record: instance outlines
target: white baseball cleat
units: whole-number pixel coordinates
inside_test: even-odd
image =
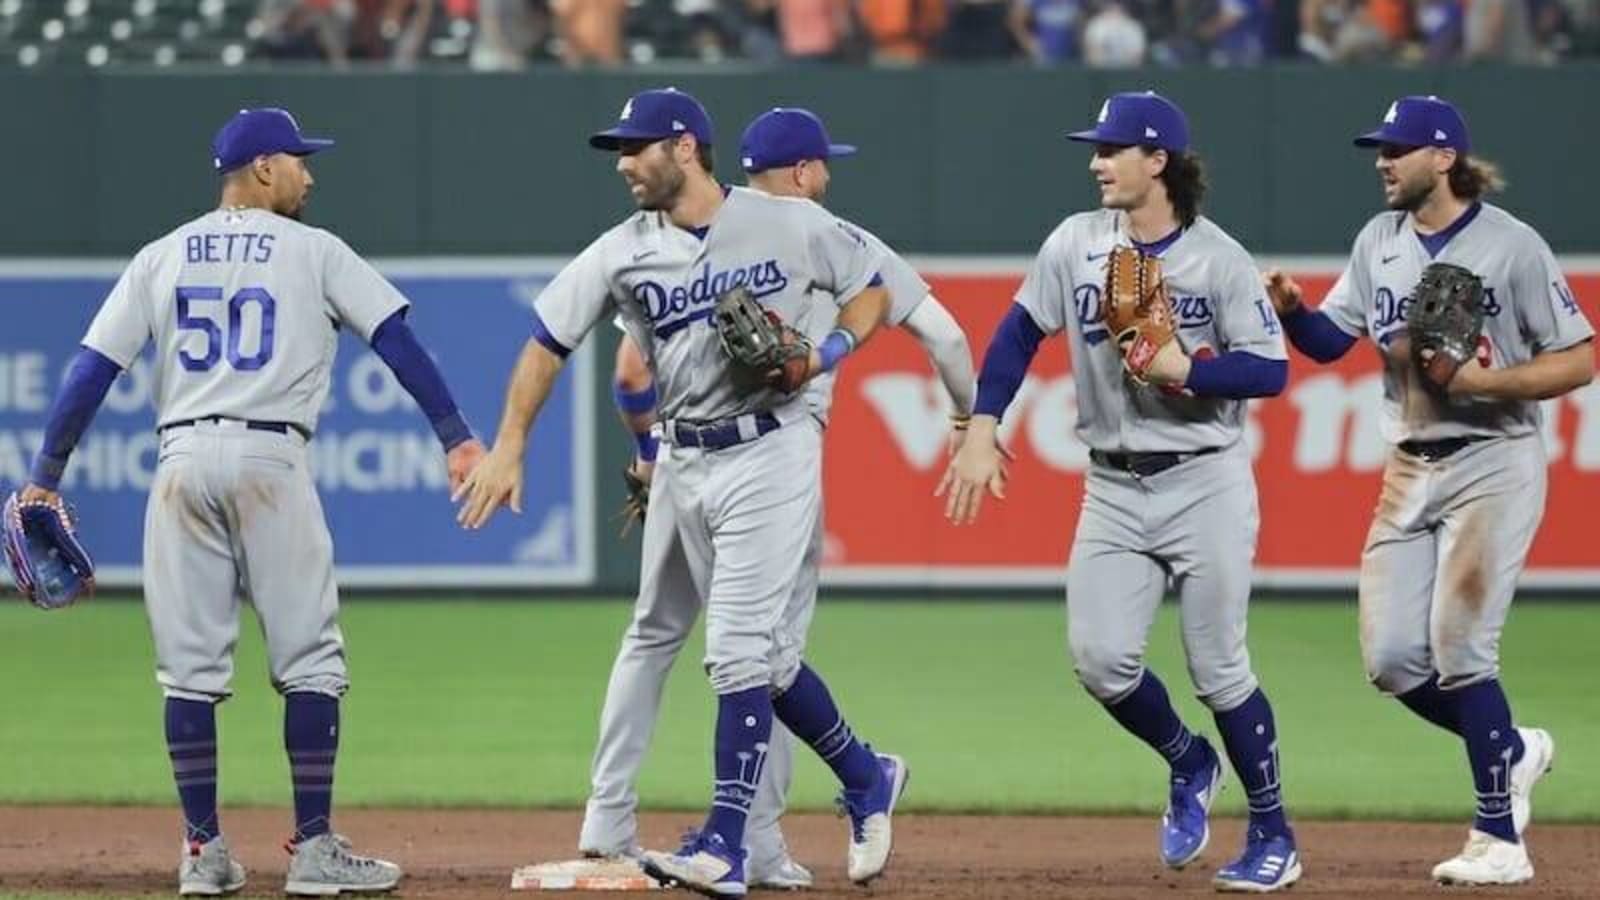
[[[1455,885],[1508,885],[1525,883],[1533,878],[1534,871],[1525,844],[1509,842],[1472,828],[1461,854],[1434,867],[1432,874],[1434,879],[1442,884]]]
[[[1534,728],[1517,728],[1524,745],[1524,755],[1510,770],[1510,794],[1514,828],[1519,837],[1524,833],[1531,819],[1531,797],[1534,787],[1552,767],[1555,753],[1553,737],[1544,729]]]
[[[785,853],[782,857],[772,862],[759,865],[751,864],[747,866],[748,882],[750,888],[754,889],[798,891],[810,889],[814,883],[813,873]]]
[[[851,835],[847,857],[847,869],[850,880],[858,885],[865,885],[883,873],[892,851],[892,815],[909,777],[909,770],[902,758],[888,754],[876,754],[882,777],[873,787],[859,793],[848,791],[842,792],[839,801],[850,821]]]

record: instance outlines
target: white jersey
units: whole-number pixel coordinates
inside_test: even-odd
[[[1108,257],[1113,247],[1132,245],[1123,213],[1103,209],[1069,216],[1046,240],[1015,299],[1047,335],[1067,331],[1078,413],[1076,434],[1089,448],[1109,452],[1187,452],[1231,445],[1242,435],[1246,400],[1171,394],[1127,377],[1120,352],[1104,324],[1101,309]],[[1211,221],[1201,216],[1160,254],[1167,293],[1172,304],[1179,343],[1190,356],[1207,347],[1216,354],[1241,350],[1268,359],[1287,359],[1280,327],[1263,290],[1260,274],[1247,251]]]
[[[1593,328],[1581,311],[1548,245],[1532,228],[1498,207],[1480,203],[1433,257],[1419,238],[1410,213],[1387,211],[1373,217],[1359,233],[1348,264],[1320,308],[1342,331],[1353,336],[1367,335],[1382,346],[1406,330],[1406,314],[1423,269],[1434,260],[1466,267],[1482,278],[1485,288],[1484,334],[1490,346],[1493,367],[1509,367],[1529,361],[1536,353],[1564,350],[1593,337]],[[1383,433],[1388,441],[1435,440],[1470,435],[1520,435],[1535,431],[1540,426],[1540,407],[1533,401],[1439,398],[1426,390],[1406,388],[1404,369],[1385,366]]]
[[[380,323],[407,306],[406,299],[342,240],[330,233],[259,208],[210,211],[142,248],[122,274],[82,341],[126,370],[152,339],[156,349],[152,368],[158,425],[210,416],[290,423],[312,433],[328,392],[338,327],[345,326],[367,341]]]
[[[576,347],[597,321],[616,314],[649,361],[658,389],[658,408],[661,418],[712,421],[757,411],[775,411],[785,423],[805,415],[804,392],[790,396],[765,387],[738,383],[710,320],[717,296],[734,286],[749,286],[764,305],[792,324],[809,322],[813,305],[825,296],[836,307],[852,299],[875,282],[882,257],[857,229],[808,200],[774,197],[750,189],[732,188],[703,237],[673,224],[664,212],[640,211],[600,236],[558,274],[535,301],[535,312],[552,338],[567,348]]]
[[[882,254],[879,272],[889,296],[889,305],[884,327],[901,326],[931,292],[931,288],[911,265],[873,233],[854,226],[870,247]],[[809,411],[821,422],[827,422],[837,375],[836,370],[814,377],[806,386],[805,397]],[[821,341],[836,326],[838,307],[820,303],[815,305],[810,319],[803,330],[814,341]]]

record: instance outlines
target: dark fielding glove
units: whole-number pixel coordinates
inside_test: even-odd
[[[1468,269],[1452,264],[1435,262],[1426,267],[1414,292],[1407,314],[1407,332],[1412,360],[1424,377],[1424,383],[1432,389],[1443,391],[1461,366],[1475,358],[1484,322],[1484,291],[1482,280]]]
[[[648,508],[650,491],[650,483],[639,475],[630,464],[621,471],[628,495],[616,518],[622,521],[619,537],[626,537],[636,524],[642,527],[645,520]]]
[[[13,578],[20,592],[34,605],[44,609],[58,609],[71,605],[81,597],[92,593],[94,582],[93,563],[76,535],[74,518],[68,507],[58,498],[54,502],[39,500],[23,502],[14,491],[0,510],[0,541]]]
[[[809,379],[812,344],[807,337],[787,324],[775,313],[762,306],[747,287],[740,286],[729,290],[718,297],[714,312],[714,323],[726,355],[748,379],[787,393],[795,392]]]

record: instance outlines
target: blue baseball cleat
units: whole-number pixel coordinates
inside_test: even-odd
[[[1209,840],[1209,810],[1223,783],[1224,772],[1219,757],[1205,738],[1195,737],[1205,750],[1206,762],[1196,773],[1172,772],[1168,806],[1163,815],[1161,831],[1161,854],[1164,864],[1175,869],[1181,869],[1202,854]]]
[[[1271,835],[1252,827],[1248,833],[1245,849],[1240,857],[1217,872],[1213,879],[1213,885],[1218,891],[1233,892],[1268,893],[1289,887],[1301,878],[1302,869],[1292,834],[1287,833]]]
[[[681,887],[712,897],[742,897],[748,893],[744,870],[744,851],[729,848],[720,834],[694,831],[685,835],[683,846],[675,853],[645,851],[639,863],[646,874],[666,887]]]

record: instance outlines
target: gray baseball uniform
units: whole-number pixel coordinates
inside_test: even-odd
[[[1439,672],[1441,688],[1458,687],[1497,676],[1499,638],[1523,564],[1543,513],[1547,470],[1537,402],[1440,397],[1422,388],[1412,367],[1385,360],[1383,434],[1392,442],[1377,508],[1363,553],[1360,581],[1361,640],[1368,674],[1385,692],[1406,693]],[[1385,212],[1374,217],[1357,236],[1349,263],[1320,308],[1345,334],[1370,337],[1381,346],[1404,333],[1412,293],[1429,261],[1456,263],[1481,276],[1485,286],[1485,332],[1493,367],[1514,367],[1538,354],[1572,347],[1594,336],[1548,246],[1532,228],[1496,206],[1481,204],[1464,217],[1434,256],[1424,247],[1409,213]]]
[[[662,213],[640,212],[596,240],[556,278],[535,303],[536,312],[557,341],[572,347],[596,321],[615,311],[652,366],[666,441],[653,474],[651,509],[644,528],[639,599],[611,675],[593,768],[594,785],[580,842],[583,849],[610,852],[631,848],[637,832],[635,779],[654,727],[666,673],[704,605],[707,613],[707,670],[719,694],[769,683],[784,689],[798,670],[811,611],[794,608],[795,583],[807,576],[806,546],[820,505],[820,426],[808,413],[806,394],[737,386],[709,318],[717,294],[744,283],[787,322],[806,323],[825,295],[830,306],[850,299],[875,281],[881,254],[855,229],[809,201],[773,197],[734,187],[703,238],[671,224]],[[697,437],[716,435],[738,442],[714,449],[692,445]],[[755,814],[752,838],[763,818]]]
[[[1244,637],[1258,522],[1257,497],[1248,448],[1242,438],[1245,401],[1173,393],[1132,381],[1125,374],[1120,351],[1100,318],[1107,258],[1112,248],[1130,244],[1123,214],[1100,209],[1068,217],[1045,242],[1016,299],[1045,333],[1067,332],[1078,406],[1077,434],[1101,463],[1106,454],[1171,453],[1183,460],[1155,474],[1139,475],[1102,463],[1091,466],[1069,566],[1067,591],[1069,640],[1079,676],[1094,696],[1111,704],[1140,682],[1147,633],[1170,578],[1175,583],[1181,607],[1183,641],[1199,698],[1214,710],[1231,710],[1257,689]],[[1285,359],[1283,340],[1249,253],[1214,224],[1201,216],[1160,254],[1181,345],[1188,354],[1242,350],[1269,359]]]
[[[249,599],[263,624],[273,684],[280,690],[342,694],[347,684],[329,533],[309,470],[306,443],[327,395],[338,327],[348,327],[364,339],[408,301],[335,235],[259,209],[210,211],[141,249],[123,273],[82,341],[125,369],[153,340],[153,393],[161,435],[159,460],[144,524],[144,586],[160,681],[169,696],[202,700],[228,696],[240,600]]]

